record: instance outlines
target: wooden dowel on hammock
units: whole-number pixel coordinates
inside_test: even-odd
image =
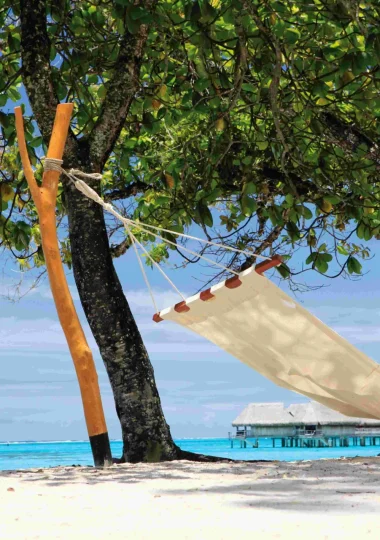
[[[256,265],[254,269],[257,274],[262,275],[266,271],[276,266],[279,266],[283,261],[282,257],[278,255],[274,255],[271,259],[262,262]],[[235,275],[225,281],[225,286],[230,289],[234,289],[242,285],[242,281],[240,280],[239,276]],[[200,293],[200,300],[205,301],[209,301],[215,298],[215,295],[211,293],[211,289],[209,288]],[[187,306],[185,301],[182,301],[174,306],[174,310],[179,313],[187,312],[190,311],[189,305]],[[160,313],[153,314],[153,321],[158,323],[165,320],[161,318]]]
[[[181,313],[187,312],[190,311],[190,308],[187,306],[185,301],[183,301],[176,304],[175,303],[174,309],[176,312]]]
[[[282,257],[278,255],[274,255],[270,260],[267,260],[257,264],[255,267],[255,272],[261,275],[266,271],[276,266],[279,266],[283,261]]]
[[[240,286],[242,283],[238,276],[234,275],[236,276],[234,276],[230,278],[225,281],[225,286],[230,289],[234,289]]]
[[[200,300],[205,301],[209,301],[215,298],[215,295],[211,293],[211,288],[205,290],[200,293]]]
[[[44,173],[42,187],[37,185],[29,160],[25,139],[23,120],[21,108],[17,107],[15,111],[17,136],[23,168],[35,203],[39,218],[42,246],[51,288],[59,319],[66,338],[75,367],[81,393],[86,423],[92,450],[95,466],[105,466],[113,464],[108,434],[103,409],[95,364],[92,355],[75,309],[62,264],[56,229],[56,200],[59,178],[59,171],[48,171]],[[73,108],[71,103],[58,105],[47,157],[61,159],[63,154]]]

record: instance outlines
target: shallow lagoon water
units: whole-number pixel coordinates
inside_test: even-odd
[[[247,440],[247,448],[240,448],[240,441],[235,441],[232,449],[229,439],[215,438],[208,439],[179,439],[175,441],[182,449],[194,452],[240,460],[274,460],[285,461],[312,460],[332,458],[364,456],[377,456],[380,452],[380,446],[353,446],[337,448],[272,448],[272,440],[260,440],[260,448],[256,449]],[[49,441],[35,442],[0,442],[0,470],[9,470],[76,465],[93,465],[89,441]],[[120,457],[122,452],[122,441],[111,441],[113,457]]]

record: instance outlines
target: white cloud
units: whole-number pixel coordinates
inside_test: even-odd
[[[74,371],[70,370],[60,369],[56,369],[46,368],[48,369],[42,368],[37,368],[37,371],[38,373],[44,375],[42,374],[49,375],[47,374],[62,375],[72,375]]]
[[[205,408],[214,411],[240,411],[242,408],[242,402],[228,402],[224,403],[214,403],[205,405]],[[255,389],[252,389],[252,396],[255,392]],[[246,403],[246,401],[243,402]]]
[[[33,296],[33,298],[37,296],[42,299],[53,300],[53,297],[47,276],[45,277],[35,286],[35,281],[29,277],[31,274],[24,274],[21,272],[15,272],[16,278],[11,275],[7,276],[2,276],[0,287],[0,298],[2,297],[6,300],[8,299],[17,301],[19,297],[22,297],[19,304],[22,308],[22,302],[27,302],[30,297]],[[69,290],[74,301],[78,301],[80,300],[76,285],[69,285]]]
[[[124,290],[124,293],[131,308],[135,313],[144,314],[151,314],[152,317],[155,310],[149,291],[145,289],[139,289],[137,290]],[[162,290],[154,288],[153,290],[153,294],[159,310],[162,310],[175,304],[183,300],[173,289]],[[186,293],[186,291],[181,291],[185,297],[191,296],[191,293]]]
[[[154,309],[148,291],[144,289],[125,291],[136,319],[149,353],[158,354],[172,354],[179,355],[179,359],[185,356],[192,355],[192,360],[197,362],[207,360],[206,356],[221,353],[220,362],[228,362],[228,356],[223,354],[219,348],[200,336],[177,324],[166,321],[159,324],[152,321]],[[52,318],[46,317],[25,319],[13,316],[0,318],[0,349],[5,349],[9,351],[30,348],[34,350],[67,350],[67,343],[57,317],[54,307],[52,307]],[[360,345],[380,342],[380,331],[379,326],[372,323],[380,316],[380,308],[357,308],[323,305],[311,308],[313,313],[351,343]],[[177,295],[169,289],[153,289],[160,307],[169,306],[179,301]],[[89,345],[93,351],[98,351],[97,347],[86,320],[82,321]],[[50,288],[46,285],[41,285],[38,290],[40,297],[46,299],[52,299]],[[74,286],[70,286],[74,299],[79,302],[78,292]],[[28,315],[30,318],[30,307]]]
[[[160,390],[177,391],[183,390],[183,389],[191,387],[194,383],[188,381],[180,380],[157,380],[157,385]]]
[[[0,387],[2,391],[9,390],[19,390],[23,392],[31,391],[35,392],[37,391],[53,390],[57,390],[61,389],[61,386],[53,385],[51,383],[47,384],[32,383],[32,384],[28,383],[24,383],[20,383],[10,384],[1,384],[0,382]]]
[[[154,343],[156,342],[146,341],[145,345],[150,353],[165,353],[169,354],[172,353],[187,354],[197,353],[220,354],[221,350],[216,346],[212,344],[205,340],[205,343],[195,343],[175,342],[174,343],[168,342]],[[207,360],[208,359],[203,357],[200,356],[196,357],[192,357],[192,361],[196,361],[195,362]]]
[[[353,344],[366,343],[376,343],[380,342],[380,326],[358,326],[332,326],[333,330]]]
[[[210,422],[210,421],[215,419],[216,415],[216,413],[211,411],[205,411],[203,415],[203,420],[206,424]]]
[[[46,299],[53,300],[53,296],[50,287],[42,286],[40,287],[39,287],[37,292],[38,292],[41,297]],[[74,302],[80,301],[79,293],[78,292],[76,286],[72,285],[69,285],[69,288],[71,296]]]
[[[40,349],[45,350],[57,350],[61,352],[63,350],[67,351],[68,348],[65,336],[59,322],[48,318],[25,319],[13,317],[4,317],[0,318],[0,349],[12,350],[31,349],[35,352]],[[91,348],[96,348],[95,341],[89,333],[87,328],[86,333]]]
[[[343,320],[344,323],[351,322],[361,322],[361,324],[372,324],[374,319],[380,317],[380,309],[377,307],[356,307],[353,305],[349,307],[336,305],[323,305],[315,307],[310,307],[309,310],[313,314],[327,324],[335,323]]]

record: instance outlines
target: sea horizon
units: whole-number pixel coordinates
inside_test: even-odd
[[[14,440],[10,440],[4,439],[6,440],[0,440],[0,444],[29,443],[58,443],[81,442],[85,443],[90,441],[87,439],[40,439],[36,440],[34,439]],[[173,437],[173,440],[199,440],[220,439],[228,439],[228,437]],[[115,438],[117,439],[109,438],[110,442],[122,442],[122,438]]]
[[[185,439],[174,439],[175,443],[182,449],[191,452],[240,461],[282,461],[287,462],[360,457],[374,457],[380,455],[380,446],[353,446],[353,440],[349,439],[349,447],[319,448],[287,448],[277,447],[273,448],[271,439],[261,439],[259,448],[254,448],[251,442],[247,438],[247,448],[242,448],[239,441],[235,441],[233,449],[231,446],[231,441],[227,438],[189,438]],[[32,441],[0,441],[0,471],[73,466],[93,466],[90,442],[85,440],[72,440],[60,441],[48,440]],[[117,458],[121,457],[123,445],[122,440],[114,438],[111,442],[112,455]]]

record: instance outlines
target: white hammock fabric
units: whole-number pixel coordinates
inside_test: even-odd
[[[199,334],[234,356],[278,385],[306,396],[348,416],[380,419],[380,366],[328,327],[270,281],[251,268],[239,274],[239,278],[233,277],[212,287],[208,292],[195,295],[171,308],[165,309],[153,317],[155,321],[170,320]],[[201,300],[201,296],[210,297],[208,301]],[[230,288],[234,279],[236,288]]]

